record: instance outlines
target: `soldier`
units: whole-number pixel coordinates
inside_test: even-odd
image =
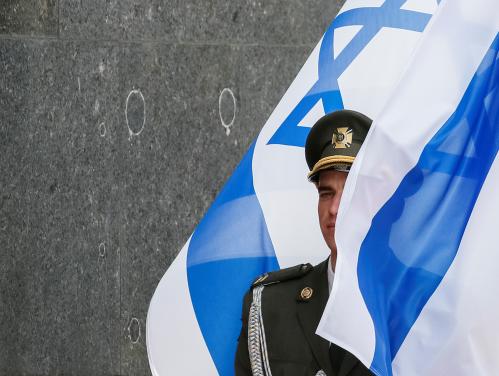
[[[337,251],[334,235],[336,216],[341,196],[348,172],[369,130],[371,120],[363,114],[348,110],[342,110],[327,115],[318,120],[312,128],[306,141],[305,155],[309,170],[308,179],[316,185],[318,192],[318,212],[321,231],[325,241],[331,252],[328,258],[316,266],[305,264],[265,274],[256,279],[244,299],[242,320],[243,324],[237,349],[235,365],[236,376],[250,375],[259,376],[302,376],[306,375],[349,376],[371,375],[370,371],[350,353],[315,334],[320,319],[324,310],[333,282]]]

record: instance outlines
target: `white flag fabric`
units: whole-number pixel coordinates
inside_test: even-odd
[[[499,282],[497,245],[499,241],[499,165],[496,156],[499,146],[499,14],[497,0],[445,0],[441,5],[425,30],[412,59],[388,101],[377,117],[349,175],[340,206],[336,229],[336,237],[339,253],[333,289],[318,329],[319,334],[352,352],[377,375],[499,375]]]
[[[317,192],[305,177],[308,171],[304,156],[304,144],[310,128],[323,114],[345,108],[359,111],[375,119],[390,96],[392,90],[411,58],[423,32],[438,7],[439,0],[348,0],[325,33],[241,162],[159,284],[150,303],[146,328],[147,351],[153,376],[184,375],[234,375],[234,359],[241,322],[242,297],[256,276],[268,271],[305,262],[318,263],[330,254],[320,232],[317,216]],[[364,351],[364,360],[370,354]]]

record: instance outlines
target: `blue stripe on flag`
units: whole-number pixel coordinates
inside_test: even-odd
[[[382,375],[392,375],[391,363],[405,338],[425,305],[440,283],[454,259],[479,193],[499,148],[499,93],[498,35],[485,57],[455,112],[425,147],[417,164],[405,177],[393,195],[375,216],[360,249],[358,264],[359,286],[375,326],[376,344],[371,369]]]
[[[209,351],[220,375],[227,376],[234,374],[234,359],[238,336],[241,328],[240,320],[243,296],[256,276],[279,267],[262,212],[253,186],[252,161],[255,143],[253,144],[195,231],[190,242],[187,257],[187,271],[190,294],[197,320]]]
[[[323,108],[326,114],[343,108],[343,102],[338,83],[339,78],[355,59],[379,32],[384,27],[422,32],[431,18],[430,14],[400,9],[407,0],[386,0],[381,7],[368,7],[351,9],[342,13],[337,16],[324,35],[319,52],[318,80],[303,98],[291,112],[268,142],[268,144],[279,144],[292,146],[303,147],[310,128],[298,125],[320,99],[322,100]],[[352,25],[362,26],[358,33],[338,55],[334,58],[334,35],[335,29]]]

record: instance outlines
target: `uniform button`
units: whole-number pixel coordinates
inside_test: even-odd
[[[300,297],[304,300],[308,300],[312,297],[313,293],[313,289],[309,287],[304,287],[306,288],[303,288],[300,294]]]

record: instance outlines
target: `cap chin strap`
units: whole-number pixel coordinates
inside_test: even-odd
[[[356,157],[350,156],[341,156],[337,155],[325,157],[319,160],[314,166],[307,176],[310,181],[315,175],[319,172],[323,170],[331,169],[339,171],[344,171],[348,172],[349,169],[355,158]]]

